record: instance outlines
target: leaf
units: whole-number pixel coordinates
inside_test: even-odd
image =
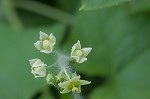
[[[0,38],[0,43],[1,47],[0,58],[1,63],[0,68],[0,97],[4,98],[5,99],[29,99],[35,95],[37,94],[35,93],[42,91],[44,87],[45,89],[46,83],[45,78],[39,78],[35,79],[33,75],[31,73],[31,67],[28,60],[34,58],[39,58],[47,64],[52,64],[51,60],[51,56],[40,53],[38,50],[37,51],[33,44],[35,42],[39,39],[39,32],[40,30],[44,32],[49,33],[53,32],[53,33],[57,38],[57,43],[59,42],[61,37],[62,37],[62,31],[64,27],[65,26],[60,25],[56,25],[50,28],[48,27],[40,28],[28,29],[20,32],[16,32],[7,26],[0,24],[0,33],[1,31]]]
[[[96,9],[109,7],[118,5],[119,4],[126,1],[131,1],[129,0],[82,0],[82,5],[80,9],[81,10],[95,10]]]
[[[71,47],[79,38],[81,42],[82,47],[93,47],[92,51],[87,58],[88,58],[87,62],[82,64],[77,64],[80,66],[75,66],[76,70],[84,73],[88,75],[97,75],[105,77],[108,79],[106,85],[97,87],[90,96],[91,99],[130,99],[128,98],[135,99],[149,99],[150,97],[149,92],[150,94],[150,83],[149,85],[150,79],[149,77],[150,73],[150,66],[149,68],[150,62],[149,63],[150,55],[150,33],[149,35],[150,29],[150,20],[146,14],[140,14],[133,16],[123,7],[119,6],[120,7],[115,7],[99,10],[89,11],[85,12],[81,12],[78,16],[78,20],[71,37],[67,44]]]
[[[132,0],[130,3],[130,7],[131,11],[135,13],[139,12],[148,11],[150,10],[150,0]]]
[[[90,99],[101,99],[99,98],[106,99],[130,99],[128,98],[137,99],[149,99],[150,97],[149,92],[150,94],[150,77],[149,79],[150,71],[149,73],[150,67],[149,68],[150,60],[149,62],[150,53],[150,49],[149,49],[145,52],[137,59],[128,66],[130,68],[125,68],[123,72],[115,78],[114,77],[114,81],[111,81],[106,85],[105,86],[96,88],[96,90],[90,95]]]

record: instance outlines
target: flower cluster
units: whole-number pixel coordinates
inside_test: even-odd
[[[29,60],[29,62],[31,66],[31,72],[34,76],[35,78],[40,77],[46,77],[46,79],[47,83],[58,88],[60,91],[60,93],[70,93],[68,92],[80,93],[81,91],[81,87],[82,85],[86,85],[91,83],[90,81],[82,80],[81,79],[80,75],[79,75],[75,72],[74,72],[72,68],[75,63],[82,63],[86,61],[87,60],[86,56],[89,54],[92,49],[93,48],[81,48],[81,45],[79,39],[72,47],[71,51],[71,55],[69,56],[62,54],[58,52],[55,52],[56,56],[57,54],[57,59],[54,65],[56,68],[58,72],[54,73],[50,71],[52,71],[52,66],[48,66],[43,62],[39,59],[38,58]],[[34,46],[41,52],[47,54],[49,54],[53,52],[54,46],[56,43],[56,39],[52,32],[50,35],[48,35],[45,33],[40,31],[40,36],[39,38],[40,40],[34,43]]]

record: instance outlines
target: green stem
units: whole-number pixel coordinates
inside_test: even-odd
[[[72,93],[73,97],[73,99],[83,99],[81,95],[76,93]]]
[[[71,95],[69,94],[61,94],[60,97],[61,95],[61,99],[72,99]]]
[[[2,6],[2,7],[9,22],[13,28],[17,30],[21,30],[23,27],[23,26],[15,10],[12,0],[1,0]]]
[[[50,18],[54,19],[68,25],[72,25],[70,26],[74,25],[74,22],[75,16],[74,16],[70,14],[65,12],[53,7],[49,6],[46,5],[38,2],[26,0],[22,1],[24,0],[17,2],[16,2],[15,6],[22,9],[28,10],[33,12],[47,17]]]
[[[64,72],[69,80],[70,80],[70,78],[65,68],[63,68]]]

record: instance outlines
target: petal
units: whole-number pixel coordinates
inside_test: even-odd
[[[46,68],[44,67],[33,67],[30,69],[32,69],[31,73],[33,73],[35,77],[35,78],[40,77],[45,77],[46,75]]]
[[[82,48],[82,49],[84,56],[86,56],[91,52],[92,48]]]
[[[43,49],[42,48],[42,42],[40,41],[38,41],[34,43],[34,46],[39,50]]]
[[[54,35],[53,34],[52,32],[49,37],[52,42],[52,44],[56,44],[56,39]]]
[[[72,48],[71,53],[71,55],[72,57],[75,52],[75,50],[80,50],[81,49],[81,45],[79,39],[78,42],[73,45]],[[76,58],[75,59],[76,61],[80,61]]]
[[[79,57],[77,56],[71,56],[71,58],[75,59],[78,64],[79,61]]]
[[[88,59],[85,57],[84,57],[80,59],[78,63],[82,63]]]
[[[73,73],[72,74],[72,78],[79,76],[75,73],[77,72]]]
[[[62,83],[57,84],[62,88],[65,88],[69,85],[70,81],[66,81]]]
[[[50,52],[52,52],[55,44],[50,44]]]
[[[72,90],[66,88],[61,92],[59,92],[63,94],[64,93],[68,93]]]
[[[71,51],[71,55],[72,57],[75,52],[75,47],[72,47]]]
[[[82,80],[80,80],[80,85],[86,85],[92,83],[90,81]]]
[[[48,35],[45,33],[41,31],[40,32],[40,40],[46,40],[44,39],[48,38]]]
[[[77,43],[75,43],[72,47],[72,49],[76,49],[80,50],[81,49],[81,45],[79,40],[78,39]]]
[[[33,66],[33,64],[39,59],[37,58],[35,59],[33,59],[29,60],[30,65]]]
[[[75,77],[70,80],[70,81],[74,81],[75,82],[79,81],[80,77],[81,76],[75,76]]]
[[[29,60],[31,66],[34,67],[45,66],[47,65],[43,63],[40,59],[36,58],[37,59],[33,59]]]
[[[52,84],[54,84],[55,80],[54,76],[52,74],[48,74],[46,78],[47,83]]]
[[[48,54],[52,52],[48,50],[41,50],[40,52]]]

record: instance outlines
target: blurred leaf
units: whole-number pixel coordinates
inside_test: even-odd
[[[132,0],[130,3],[131,11],[133,12],[137,12],[146,11],[150,10],[150,0]]]
[[[79,64],[80,66],[74,67],[79,71],[83,72],[90,75],[98,75],[107,77],[109,79],[108,83],[104,86],[100,87],[95,90],[91,96],[91,99],[130,99],[128,98],[135,99],[149,99],[150,97],[149,92],[150,94],[150,83],[149,85],[150,79],[149,77],[150,73],[150,66],[149,68],[150,62],[149,63],[150,55],[150,33],[149,35],[150,29],[150,20],[145,14],[143,15],[141,14],[136,16],[132,16],[123,8],[121,6],[100,10],[82,12],[79,14],[77,23],[75,28],[70,39],[67,44],[71,47],[78,39],[81,41],[82,47],[92,47],[93,49],[88,58],[87,63]]]
[[[149,62],[150,54],[150,49],[149,49],[141,55],[140,56],[139,58],[134,61],[130,64],[127,65],[129,65],[128,67],[130,68],[125,68],[123,72],[115,78],[114,77],[114,81],[112,81],[108,84],[102,87],[98,87],[90,96],[91,96],[90,99],[101,99],[99,98],[106,99],[140,99],[149,99],[150,97],[149,92],[150,94],[150,77],[149,79],[150,71],[149,73],[150,67],[150,60]]]
[[[40,53],[38,50],[37,51],[33,44],[35,42],[39,39],[39,32],[40,30],[44,32],[49,33],[53,32],[54,34],[57,38],[57,43],[59,42],[62,36],[62,32],[64,28],[65,27],[61,25],[57,25],[50,28],[51,27],[44,27],[31,29],[25,30],[19,33],[17,33],[7,26],[0,24],[0,33],[1,31],[0,38],[0,43],[1,47],[0,58],[1,63],[0,66],[0,96],[5,99],[28,99],[34,96],[38,92],[43,90],[44,87],[45,89],[46,83],[45,78],[39,78],[35,79],[31,72],[30,66],[28,60],[34,58],[39,58],[45,62],[47,65],[52,64],[51,60],[51,56]]]
[[[127,1],[130,1],[128,0],[82,0],[82,5],[80,9],[83,10],[94,10],[100,8],[104,8],[114,6],[119,4],[120,3]]]

